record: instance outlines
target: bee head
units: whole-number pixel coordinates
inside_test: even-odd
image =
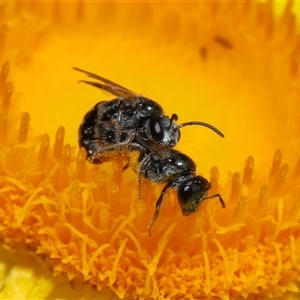
[[[164,146],[171,147],[171,148],[175,146],[178,142],[180,138],[180,133],[179,129],[177,125],[174,121],[178,120],[178,116],[175,114],[173,114],[170,119],[168,116],[163,115],[159,115],[154,117],[149,120],[147,126],[146,131],[147,137],[153,140],[158,144]]]
[[[183,215],[187,216],[194,212],[198,210],[198,208],[204,199],[205,200],[208,192],[211,187],[211,183],[208,180],[201,176],[188,176],[181,182],[179,177],[179,183],[177,186],[177,194],[180,206],[182,210]]]

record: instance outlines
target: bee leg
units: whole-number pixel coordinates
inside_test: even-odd
[[[86,159],[90,162],[94,164],[97,164],[109,161],[111,161],[111,158],[109,157],[109,153],[118,151],[118,146],[116,145],[111,146],[107,147],[99,147],[97,142],[90,146],[91,151],[86,149],[87,153],[87,157]],[[139,152],[145,153],[145,148],[144,148],[136,143],[134,143],[129,145],[129,151],[141,151]],[[125,147],[124,143],[120,143],[120,145],[119,145],[121,149]],[[128,158],[128,163],[130,166],[130,161]]]
[[[136,135],[136,132],[134,132],[124,141],[125,142],[121,144],[124,145],[125,154],[128,162],[128,166],[130,163],[130,158],[127,154],[127,153],[129,149],[129,147],[134,139]]]
[[[138,175],[138,199],[141,200],[142,196],[141,188],[142,174],[141,170],[139,170]]]
[[[123,105],[123,101],[122,104],[121,102],[118,108],[118,112],[116,122],[116,143],[119,151],[121,151],[120,144],[122,129],[122,115],[121,110]]]
[[[99,164],[105,162],[110,161],[110,158],[105,156],[106,154],[117,150],[115,145],[111,147],[107,147],[103,148],[102,147],[100,151],[93,151],[91,155],[87,154],[87,159],[90,163],[95,164]]]
[[[146,155],[146,153],[141,148],[140,153],[138,159],[139,168],[138,169],[138,199],[141,199],[142,197],[141,186],[142,176],[143,172],[145,174],[147,174],[148,165],[149,165],[151,161],[150,160],[150,156]]]
[[[226,208],[225,202],[224,201],[220,194],[215,194],[207,196],[204,198],[202,199],[204,200],[218,197],[220,202],[222,206],[222,208]]]
[[[155,153],[157,156],[162,157],[163,155],[162,156],[163,151],[158,151],[162,149],[158,149],[158,147],[154,147],[147,141],[142,140],[144,139],[138,139],[137,137],[137,144],[138,142],[141,146],[143,148],[149,152]]]
[[[166,191],[171,185],[171,183],[168,183],[163,189],[161,192],[160,196],[156,203],[155,207],[155,211],[151,222],[148,228],[148,235],[151,236],[151,230],[157,220],[159,215],[159,211],[162,203],[163,197]]]
[[[127,139],[122,143],[125,147],[125,150],[128,150],[129,147],[133,141],[136,136],[136,132],[134,132],[130,135],[129,135]]]

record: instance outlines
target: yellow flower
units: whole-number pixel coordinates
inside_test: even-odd
[[[275,18],[272,3],[241,2],[177,3],[167,2],[159,3],[81,2],[20,2],[0,4],[0,60],[2,67],[0,78],[1,106],[0,121],[0,239],[2,243],[0,271],[0,298],[122,298],[155,299],[260,298],[290,298],[299,293],[298,283],[300,279],[299,175],[300,171],[299,150],[299,40],[297,23],[290,2]],[[113,98],[101,91],[76,82],[84,78],[83,74],[73,71],[71,67],[78,67],[101,75],[161,103],[168,115],[177,112],[180,121],[203,120],[220,128],[225,134],[225,140],[202,128],[192,127],[182,129],[182,139],[176,148],[192,157],[198,165],[198,172],[213,182],[212,193],[219,192],[227,203],[224,210],[216,198],[204,202],[198,212],[188,217],[181,216],[176,194],[170,191],[166,193],[159,217],[149,238],[147,231],[161,187],[143,179],[142,186],[143,201],[138,200],[137,176],[131,169],[122,172],[122,159],[117,154],[111,163],[92,165],[85,161],[85,153],[77,147],[77,131],[84,114],[98,101]]]

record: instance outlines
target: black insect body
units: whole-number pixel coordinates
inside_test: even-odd
[[[208,127],[222,137],[225,137],[218,129],[208,123],[197,121],[188,122],[178,125],[176,123],[178,117],[175,113],[170,117],[165,115],[163,109],[157,102],[137,94],[109,80],[78,68],[73,68],[75,69],[98,81],[99,82],[87,81],[80,81],[88,84],[108,92],[118,97],[110,101],[102,101],[96,104],[85,116],[79,128],[79,145],[87,150],[87,159],[92,163],[99,163],[105,161],[105,157],[111,152],[116,151],[139,151],[145,153],[154,153],[158,154],[162,149],[174,147],[178,142],[180,138],[180,128],[192,125],[198,125]]]
[[[85,116],[79,130],[79,145],[87,150],[87,159],[92,163],[99,163],[105,161],[106,154],[110,152],[127,148],[130,150],[137,150],[144,151],[145,149],[142,145],[133,141],[136,130],[132,125],[132,119],[137,117],[127,110],[128,105],[127,100],[116,99],[109,101],[103,101],[96,104]],[[118,113],[121,105],[124,112],[120,117]]]
[[[225,204],[220,194],[214,194],[208,196],[208,192],[212,186],[208,180],[201,176],[196,174],[196,165],[192,159],[186,155],[173,149],[168,149],[160,156],[155,153],[149,153],[143,157],[139,165],[138,175],[139,181],[139,191],[141,188],[141,178],[143,177],[155,183],[166,184],[163,189],[155,205],[156,209],[151,223],[148,229],[150,236],[151,234],[151,230],[159,215],[159,211],[162,203],[165,192],[170,188],[176,191],[180,207],[183,215],[187,216],[198,210],[199,207],[202,202],[207,199],[218,197],[223,208],[225,208]]]
[[[110,159],[109,154],[116,151],[139,151],[140,155],[135,170],[138,174],[139,188],[139,194],[141,198],[141,181],[142,177],[156,183],[165,184],[157,201],[154,215],[148,230],[150,235],[153,226],[157,220],[165,192],[170,188],[176,191],[178,199],[183,215],[188,215],[196,211],[203,200],[218,197],[224,209],[225,204],[220,194],[208,195],[211,185],[204,177],[196,174],[196,166],[192,159],[180,152],[172,149],[178,142],[180,138],[180,128],[192,125],[198,125],[208,127],[222,137],[225,137],[219,130],[210,124],[198,121],[187,122],[179,125],[175,124],[178,118],[175,113],[170,117],[165,115],[162,108],[157,102],[137,94],[111,81],[89,72],[80,69],[74,68],[99,82],[81,81],[117,96],[114,100],[99,102],[86,114],[79,128],[79,145],[87,150],[87,159],[92,163],[100,163]]]
[[[87,157],[90,162],[95,163],[101,162],[102,157],[107,153],[118,150],[127,150],[132,151],[136,150],[144,152],[151,151],[155,151],[156,144],[152,141],[160,139],[158,142],[173,144],[170,140],[170,135],[163,136],[162,131],[159,126],[166,123],[166,118],[169,125],[173,120],[163,115],[163,120],[158,121],[154,118],[155,125],[148,121],[162,112],[161,107],[153,101],[143,97],[137,97],[134,99],[127,99],[119,98],[109,101],[103,101],[96,104],[85,116],[79,130],[79,142],[80,146],[85,148],[87,152]],[[179,139],[174,133],[173,138]]]

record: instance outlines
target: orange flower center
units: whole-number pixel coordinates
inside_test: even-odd
[[[255,3],[60,3],[6,4],[2,13],[5,23],[0,31],[2,71],[0,77],[2,104],[0,119],[0,196],[0,235],[4,245],[12,249],[33,253],[57,274],[65,275],[75,284],[86,282],[100,291],[107,287],[119,296],[146,299],[171,298],[244,297],[278,297],[299,291],[295,284],[299,279],[299,174],[298,77],[298,38],[295,32],[295,19],[288,5],[281,18],[274,18],[271,4]],[[123,171],[124,159],[117,153],[108,164],[93,165],[85,161],[86,152],[77,148],[78,128],[85,113],[99,101],[113,99],[110,95],[83,84],[77,85],[77,81],[86,78],[70,68],[79,67],[99,74],[159,102],[168,114],[179,114],[179,123],[194,120],[206,121],[221,129],[226,139],[221,139],[210,131],[199,127],[184,128],[177,148],[192,157],[198,168],[197,174],[202,174],[212,182],[211,194],[220,192],[227,205],[223,210],[217,198],[203,202],[198,212],[187,217],[182,216],[175,191],[166,193],[157,222],[148,237],[147,228],[153,217],[155,203],[164,186],[142,180],[142,201],[138,199],[137,175],[131,170]]]

